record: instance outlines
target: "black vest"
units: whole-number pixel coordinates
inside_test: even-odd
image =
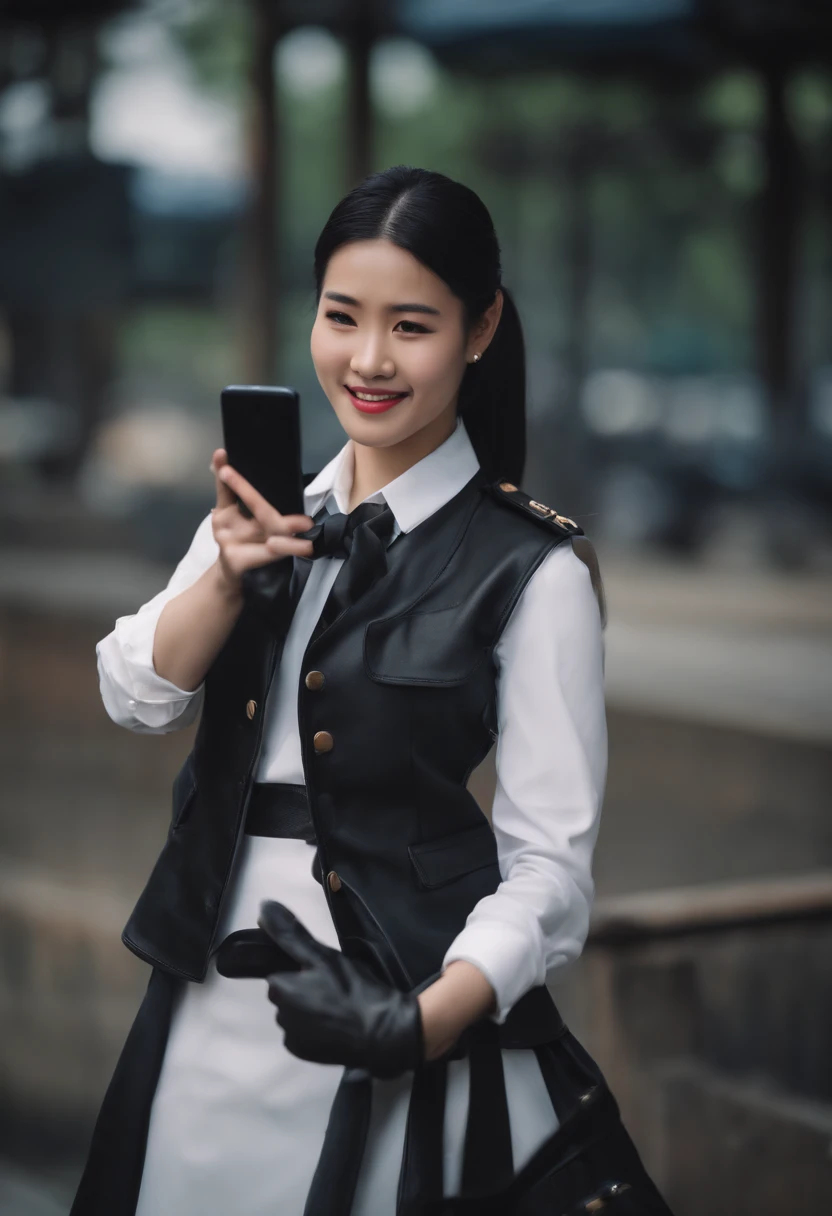
[[[298,712],[304,774],[318,843],[319,878],[337,872],[323,887],[343,950],[365,957],[398,988],[415,988],[439,971],[443,956],[477,902],[495,890],[501,880],[493,832],[465,784],[496,738],[495,644],[528,580],[553,548],[579,530],[512,487],[489,484],[480,470],[448,503],[389,547],[387,574],[307,646],[298,686]],[[174,975],[201,982],[205,976],[244,820],[262,740],[263,709],[288,622],[279,634],[248,604],[206,678],[204,706],[195,745],[174,782],[173,815],[168,840],[124,932],[124,942],[140,957]],[[334,747],[319,755],[312,744],[316,732],[330,732]],[[312,669],[323,673],[323,686],[308,689],[304,676]],[[312,561],[296,561],[295,570],[307,574]],[[246,711],[251,700],[258,706],[252,719]]]

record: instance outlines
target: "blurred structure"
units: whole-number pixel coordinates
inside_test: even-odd
[[[115,354],[116,310],[125,294],[128,256],[126,173],[121,166],[102,164],[89,154],[89,99],[98,67],[96,27],[124,5],[115,0],[81,4],[70,25],[63,5],[43,2],[30,5],[4,4],[1,16],[5,37],[0,90],[28,84],[30,105],[41,107],[37,141],[22,149],[9,142],[3,150],[3,172],[0,181],[0,304],[5,314],[10,351],[8,392],[15,400],[36,407],[40,401],[58,414],[53,450],[44,452],[41,463],[47,474],[76,475],[100,416]]]
[[[207,459],[219,440],[217,391],[227,381],[292,382],[302,389],[306,469],[318,469],[342,440],[308,362],[312,244],[334,201],[369,170],[394,162],[426,163],[474,185],[493,212],[527,333],[530,389],[528,489],[579,519],[601,544],[611,619],[606,641],[611,767],[596,867],[597,913],[584,959],[558,982],[558,1001],[608,1072],[637,1141],[678,1216],[785,1216],[830,1191],[832,1094],[828,1032],[832,849],[829,821],[832,660],[832,209],[832,9],[820,0],[247,0],[156,0],[65,4],[0,0],[0,756],[4,776],[0,828],[0,1152],[43,1174],[65,1165],[68,1186],[147,974],[118,938],[166,831],[170,784],[193,733],[147,738],[116,729],[99,703],[93,644],[161,587],[212,499]],[[493,755],[471,779],[486,810],[493,781]]]
[[[728,66],[741,64],[758,74],[764,100],[762,131],[763,170],[753,221],[757,308],[757,367],[768,417],[765,469],[766,493],[773,493],[779,506],[796,492],[804,472],[806,423],[805,386],[800,384],[796,351],[795,306],[805,170],[787,104],[789,81],[804,62],[832,64],[832,9],[816,0],[750,3],[746,0],[619,0],[598,6],[574,0],[539,0],[519,7],[508,0],[484,7],[470,0],[404,0],[404,28],[423,41],[453,70],[478,73],[486,78],[531,69],[584,71],[594,79],[624,72],[654,92],[664,136],[678,147],[683,157],[699,159],[708,154],[715,132],[679,121],[672,103]],[[586,425],[579,406],[587,372],[595,231],[592,218],[590,179],[610,156],[639,155],[638,141],[628,149],[582,114],[547,149],[568,208],[564,247],[559,251],[567,266],[569,323],[564,350],[563,405],[556,446],[564,453],[557,470],[558,489],[579,501],[585,496],[591,462]],[[490,132],[483,150],[497,172],[512,176],[530,172],[529,152],[505,124]],[[685,546],[696,540],[691,505],[708,488],[706,476],[689,479],[685,518],[666,537]],[[676,478],[684,483],[686,470],[678,469]]]
[[[460,80],[479,82],[484,116],[474,150],[481,168],[491,179],[526,183],[543,173],[560,208],[551,274],[562,283],[563,333],[546,355],[557,371],[547,410],[532,426],[534,453],[554,453],[530,469],[542,492],[567,498],[571,510],[615,518],[620,497],[642,499],[641,535],[683,551],[699,549],[714,510],[740,497],[767,504],[766,544],[781,562],[806,560],[793,538],[796,523],[817,531],[832,494],[832,442],[823,369],[806,365],[805,340],[798,334],[800,253],[810,195],[829,203],[828,158],[808,158],[794,122],[793,84],[805,64],[823,68],[832,58],[829,9],[820,3],[711,3],[707,0],[619,0],[599,6],[548,0],[522,5],[360,0],[254,0],[233,6],[234,26],[210,0],[182,0],[173,10],[180,28],[197,30],[186,49],[204,57],[206,45],[231,36],[243,57],[235,82],[243,91],[244,174],[236,183],[202,180],[189,196],[185,173],[162,189],[144,179],[131,188],[127,169],[89,154],[90,92],[103,68],[95,32],[122,4],[19,6],[7,2],[0,16],[8,33],[5,81],[15,107],[41,105],[43,114],[24,151],[9,144],[3,153],[6,249],[0,255],[10,357],[9,394],[62,419],[55,442],[66,454],[42,461],[43,469],[77,474],[115,376],[115,334],[119,307],[146,296],[160,271],[181,296],[209,300],[232,293],[240,380],[274,380],[278,352],[285,348],[277,306],[291,272],[283,232],[292,187],[283,170],[284,99],[276,81],[277,53],[299,28],[323,27],[340,40],[346,64],[344,107],[338,112],[341,190],[364,175],[376,160],[378,118],[371,101],[371,49],[397,35],[419,40]],[[593,329],[604,221],[594,201],[606,174],[649,175],[659,156],[672,158],[677,174],[699,173],[729,153],[728,139],[756,141],[756,184],[742,210],[754,355],[740,374],[715,366],[695,334],[655,352],[651,366],[598,366]],[[488,100],[522,73],[544,78],[582,72],[587,90],[553,123],[520,123],[513,111]],[[731,136],[695,102],[709,82],[741,68],[759,96],[759,128]],[[613,82],[632,82],[639,90],[644,121],[621,125],[606,105],[593,102]],[[630,375],[632,409],[621,411],[609,372]],[[164,194],[183,224],[159,206]],[[60,215],[49,212],[54,203],[60,173]],[[29,352],[56,351],[46,360]]]

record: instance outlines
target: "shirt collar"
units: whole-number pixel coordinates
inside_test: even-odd
[[[379,490],[366,497],[364,502],[384,502],[391,508],[400,532],[410,532],[457,494],[478,471],[479,463],[461,418],[457,418],[455,430],[441,445]],[[312,517],[325,504],[329,510],[346,513],[354,475],[354,454],[352,441],[348,440],[335,457],[330,461],[304,490],[305,512]]]

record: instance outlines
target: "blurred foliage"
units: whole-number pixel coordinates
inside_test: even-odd
[[[730,73],[721,75],[706,83],[700,92],[699,107],[703,120],[732,129],[747,127],[756,128],[762,120],[764,108],[763,90],[759,79],[754,72],[737,70]]]
[[[251,8],[245,0],[190,0],[186,3],[157,0],[156,9],[168,21],[170,30],[189,59],[197,79],[205,88],[232,101],[238,99],[244,91],[252,30]]]
[[[178,399],[196,404],[208,403],[215,408],[217,386],[233,381],[236,359],[235,336],[225,317],[217,311],[184,304],[145,304],[127,310],[119,330],[118,364],[122,375],[136,382],[151,385],[163,384],[176,389]]]

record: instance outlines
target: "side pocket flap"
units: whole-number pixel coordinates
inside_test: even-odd
[[[421,886],[428,889],[439,887],[469,873],[498,863],[496,842],[488,821],[484,819],[482,823],[436,839],[410,845],[408,851]]]

